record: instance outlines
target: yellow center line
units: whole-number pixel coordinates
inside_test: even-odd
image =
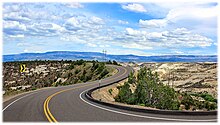
[[[49,98],[47,98],[44,103],[44,113],[46,116],[49,122],[53,122],[52,121],[49,116],[47,112],[47,108],[46,107],[48,99]]]
[[[84,88],[82,87],[90,86],[94,84],[97,84],[95,83],[91,83],[93,84],[89,84],[85,85],[72,88],[59,91],[53,94],[48,97],[47,98],[44,102],[44,106],[43,110],[44,108],[44,113],[49,122],[53,123],[51,122],[53,122],[57,123],[57,121],[50,111],[49,107],[49,103],[52,98],[57,95],[64,92],[72,90],[79,88]],[[115,79],[124,75],[124,73],[125,75],[127,71],[126,70],[123,66],[122,68],[126,71],[121,75],[113,78],[111,79]]]

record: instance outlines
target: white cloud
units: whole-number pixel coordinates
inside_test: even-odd
[[[100,45],[98,46],[102,48],[107,48],[111,46],[103,44],[102,44]]]
[[[117,45],[116,46],[122,49],[135,50],[141,50],[137,53],[142,53],[142,51],[147,50],[159,50],[160,48],[169,50],[174,49],[171,52],[179,54],[182,54],[182,51],[177,48],[188,48],[197,47],[203,48],[207,47],[212,46],[214,41],[208,36],[198,32],[198,30],[209,28],[208,32],[212,31],[212,27],[216,28],[215,25],[210,28],[210,24],[215,16],[215,14],[209,14],[201,15],[206,12],[206,9],[208,13],[214,13],[213,9],[197,7],[197,9],[186,6],[185,8],[191,9],[190,11],[196,10],[196,12],[189,13],[188,11],[185,11],[183,7],[179,6],[179,7],[170,9],[167,15],[164,19],[139,20],[139,27],[134,24],[130,22],[130,24],[124,20],[115,19],[113,20],[100,17],[99,16],[86,13],[80,13],[76,12],[70,13],[63,12],[63,13],[59,15],[51,14],[40,10],[38,14],[36,11],[29,9],[16,12],[3,13],[3,30],[5,35],[6,33],[8,37],[21,38],[31,36],[31,37],[35,36],[38,40],[40,36],[43,39],[48,36],[55,36],[62,41],[66,43],[69,42],[69,44],[82,44],[86,46],[94,49],[103,48],[108,48],[113,49],[113,46]],[[141,12],[150,12],[145,9],[141,4],[128,4],[121,6],[130,11]],[[196,25],[202,27],[197,29],[191,29]],[[128,23],[131,28],[124,28]],[[181,26],[184,24],[188,24],[190,27]],[[13,10],[18,10],[15,6]],[[204,9],[205,11],[201,11]],[[192,26],[191,21],[193,24]]]
[[[135,30],[131,28],[126,28],[126,32],[128,35],[139,36],[146,35],[148,33],[146,31],[136,30]]]
[[[4,20],[15,21],[28,22],[32,20],[28,18],[20,15],[20,14],[15,12],[11,12],[9,13],[5,13],[3,14]]]
[[[68,33],[69,32],[74,33],[78,31],[81,32],[96,32],[100,30],[103,26],[105,23],[105,22],[102,18],[94,16],[88,17],[90,16],[78,16],[76,17],[72,17],[68,19],[67,20],[64,24],[63,26],[64,26]]]
[[[58,36],[61,32],[65,31],[65,29],[59,25],[54,23],[46,22],[48,23],[44,22],[46,23],[34,23],[30,25],[27,26],[27,30],[26,34],[28,35],[35,36]]]
[[[131,28],[126,28],[126,34],[128,34],[124,37],[127,45],[123,45],[123,47],[131,48],[144,49],[150,49],[154,47],[164,47],[169,48],[188,47],[188,48],[195,47],[204,47],[211,46],[213,42],[211,39],[201,35],[192,33],[188,29],[184,28],[178,28],[174,30],[169,31],[155,32],[148,32],[141,30],[135,30]]]
[[[3,21],[3,30],[5,37],[12,38],[23,38],[25,33],[27,30],[27,29],[26,25],[19,23],[21,22],[13,21]]]
[[[76,17],[72,17],[70,18],[65,22],[64,27],[69,30],[78,30],[81,26],[79,25],[81,25],[79,21]]]
[[[191,19],[189,20],[196,19],[202,19],[204,20],[205,18],[209,18],[217,16],[217,6],[211,7],[210,8],[198,7],[194,6],[196,7],[182,7],[173,9],[172,8],[169,12],[166,18],[168,20],[176,21],[186,19]]]
[[[123,5],[122,6],[123,9],[135,12],[147,12],[147,11],[143,5],[134,3],[133,4]]]
[[[5,29],[9,29],[20,30],[25,31],[26,30],[26,26],[25,25],[20,23],[16,21],[3,21],[3,28]]]
[[[163,19],[165,20],[161,19],[163,20],[158,19],[146,20],[144,20],[140,19],[139,22],[140,26],[146,28],[158,28],[165,27],[167,24],[167,20]]]
[[[120,24],[124,24],[123,25],[129,24],[128,21],[118,20],[119,25]]]
[[[15,4],[4,4],[3,7],[3,11],[4,13],[13,12],[18,12],[19,11],[21,6],[20,5],[22,4],[17,4],[19,3]]]
[[[173,47],[204,47],[211,46],[211,45],[213,42],[214,41],[204,36],[200,36],[202,35],[192,33],[185,28],[178,28],[172,31],[166,31],[162,32],[162,34],[166,39],[162,41],[166,41],[165,40],[170,43],[166,44],[167,45]]]
[[[98,17],[94,16],[92,16],[88,22],[88,23],[100,25],[98,24],[104,24],[104,20]]]
[[[34,23],[32,26],[32,28],[34,28],[38,30],[44,30],[57,31],[61,29],[62,29],[62,27],[56,24],[52,23]]]
[[[175,4],[164,4],[158,5],[169,9],[168,13],[165,18],[160,19],[156,19],[144,20],[140,19],[139,22],[140,27],[145,28],[164,28],[164,27],[168,28],[178,26],[190,28],[192,30],[196,30],[196,28],[204,28],[206,29],[212,27],[214,28],[211,30],[216,30],[217,25],[213,27],[213,24],[215,24],[218,10],[217,11],[217,6],[208,6],[208,3],[183,3],[178,2]]]
[[[134,43],[126,43],[123,45],[121,46],[125,48],[130,48],[139,49],[146,50],[153,49],[153,47],[149,45],[149,46],[138,43],[132,42]]]
[[[72,2],[74,3],[67,3],[63,4],[70,8],[81,8],[85,7],[81,4],[77,2]]]
[[[97,47],[97,45],[92,43],[87,43],[87,46],[92,47]]]
[[[176,50],[175,52],[174,50],[174,53],[179,54],[184,54],[184,52]]]
[[[24,34],[19,34],[15,35],[9,35],[9,37],[16,38],[24,38]]]

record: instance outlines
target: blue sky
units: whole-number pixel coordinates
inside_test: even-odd
[[[213,2],[208,3],[202,2],[180,2],[171,4],[167,3],[3,3],[3,55],[22,53],[38,52],[57,51],[71,51],[94,52],[102,52],[103,49],[107,50],[107,54],[113,54],[122,55],[126,54],[145,55],[189,54],[202,55],[217,55],[217,3]]]

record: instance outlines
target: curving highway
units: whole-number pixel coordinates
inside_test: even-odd
[[[218,117],[214,115],[206,116],[191,116],[169,115],[164,115],[147,113],[143,113],[119,109],[101,105],[90,101],[86,99],[85,94],[87,90],[98,86],[100,81],[94,81],[85,83],[70,85],[71,86],[54,87],[46,88],[35,91],[29,93],[23,94],[3,103],[3,121],[6,122],[91,122],[106,122],[121,121],[126,122],[130,121],[137,122],[159,122],[163,121],[170,122],[172,121],[177,122],[191,122],[193,121],[197,122],[204,121],[209,121],[216,122]],[[101,80],[101,85],[107,84],[121,80],[127,77],[131,70],[129,67],[113,66],[118,69],[118,73],[113,76]]]

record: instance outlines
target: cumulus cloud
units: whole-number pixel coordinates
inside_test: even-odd
[[[156,19],[148,20],[144,20],[140,19],[139,22],[140,26],[146,28],[158,28],[165,27],[167,24],[168,20],[164,19],[165,20]]]
[[[217,6],[208,6],[207,8],[207,3],[200,4],[196,3],[181,3],[177,2],[179,3],[174,4],[175,6],[167,4],[161,5],[160,6],[169,8],[170,9],[167,14],[165,18],[159,19],[142,20],[142,19],[139,20],[139,24],[141,27],[150,28],[160,28],[165,27],[170,25],[168,24],[175,25],[180,25],[183,27],[188,27],[186,28],[193,27],[191,28],[206,27],[210,27],[211,24],[212,26],[215,21],[216,23],[217,11]],[[211,23],[203,23],[206,22],[210,22],[211,20]]]
[[[64,31],[64,28],[59,25],[58,25],[54,23],[35,23],[33,24],[28,26],[28,29],[26,29],[30,32],[27,32],[28,35],[39,36],[37,35],[42,36],[54,36],[59,35],[60,32]]]
[[[187,47],[204,47],[211,46],[213,42],[214,41],[204,36],[202,36],[198,34],[191,33],[190,31],[185,28],[178,28],[174,30],[170,31],[154,32],[148,32],[140,30],[135,30],[131,28],[126,28],[127,35],[129,39],[132,39],[132,42],[130,44],[135,48],[144,48],[148,49],[154,47],[166,47],[170,48]],[[136,44],[132,44],[133,41]]]
[[[4,21],[3,24],[3,28],[6,29],[11,29],[25,31],[26,30],[26,26],[25,25],[20,23],[16,21]]]
[[[94,16],[89,17],[83,16],[79,16],[77,17],[72,17],[68,19],[67,20],[64,24],[63,26],[67,29],[65,30],[71,31],[84,30],[88,31],[86,30],[97,30],[103,27],[101,26],[104,25],[104,20],[98,17]]]
[[[80,28],[80,23],[77,19],[76,17],[72,17],[70,18],[65,22],[64,27],[68,30],[79,30]]]
[[[13,13],[15,12],[11,13],[5,13],[3,14],[4,20],[8,21],[6,20],[11,21],[15,21],[24,22],[28,22],[32,20],[24,16],[22,16],[18,13]]]
[[[204,47],[211,46],[212,42],[213,44],[213,40],[211,40],[211,39],[204,36],[200,36],[202,35],[192,33],[185,28],[178,28],[172,31],[166,31],[162,32],[162,35],[167,38],[165,39],[170,42],[169,43],[169,44],[173,44],[173,46],[175,45],[177,47]]]
[[[144,31],[135,30],[131,28],[126,28],[126,31],[128,35],[136,36],[140,36],[148,34],[146,33],[148,32]]]
[[[162,49],[169,48],[175,48],[177,49],[181,47],[187,48],[200,47],[204,47],[211,46],[213,42],[211,39],[201,35],[193,33],[189,30],[185,28],[177,28],[173,30],[164,31],[158,32],[151,32],[139,29],[138,30],[131,28],[125,28],[125,30],[121,32],[113,31],[115,30],[108,30],[112,31],[105,34],[100,34],[102,33],[92,31],[88,32],[86,30],[82,30],[79,32],[75,32],[75,34],[71,36],[67,35],[64,39],[68,41],[72,41],[88,45],[86,46],[95,47],[107,44],[112,45],[116,45],[120,46],[124,48],[129,48],[143,50],[151,50],[155,48],[164,48]],[[102,28],[100,32],[104,31]]]
[[[63,12],[59,14],[55,14],[55,12],[50,14],[45,11],[41,11],[41,8],[36,10],[26,9],[29,7],[22,7],[18,10],[19,6],[12,7],[12,11],[8,10],[11,7],[6,7],[3,14],[3,31],[5,36],[15,39],[17,38],[32,37],[38,38],[40,37],[44,38],[54,36],[58,38],[57,42],[58,41],[67,42],[75,44],[82,44],[85,46],[95,49],[101,47],[109,48],[113,49],[112,46],[116,45],[122,49],[126,49],[139,50],[139,52],[143,54],[142,51],[160,49],[160,48],[169,50],[173,49],[172,53],[183,54],[182,50],[178,50],[178,48],[203,48],[211,46],[216,42],[211,39],[207,36],[199,33],[193,29],[182,26],[182,22],[187,21],[191,21],[195,23],[195,16],[202,13],[192,12],[194,13],[187,13],[180,8],[176,8],[172,9],[168,12],[166,17],[162,19],[153,19],[149,20],[139,19],[139,25],[134,24],[124,20],[117,19],[111,22],[111,19],[100,17],[96,15],[85,13],[71,13]],[[141,4],[128,4],[126,5],[122,5],[122,8],[130,11],[139,12],[148,12]],[[198,23],[206,20],[215,17],[212,13],[209,15],[196,17],[196,19],[203,20]],[[214,10],[205,8],[204,9],[211,13]],[[130,27],[125,27],[128,23]],[[170,29],[171,23],[174,23]],[[208,23],[206,27],[210,27]]]
[[[123,9],[135,12],[147,12],[147,11],[143,5],[135,3],[131,4],[123,5],[122,6]]]
[[[89,23],[99,25],[100,24],[104,24],[103,18],[102,20],[101,18],[94,16],[92,16],[88,22]]]
[[[8,37],[20,38],[24,37],[24,33],[25,33],[27,29],[25,25],[20,23],[16,21],[3,21],[3,31],[7,38]]]

